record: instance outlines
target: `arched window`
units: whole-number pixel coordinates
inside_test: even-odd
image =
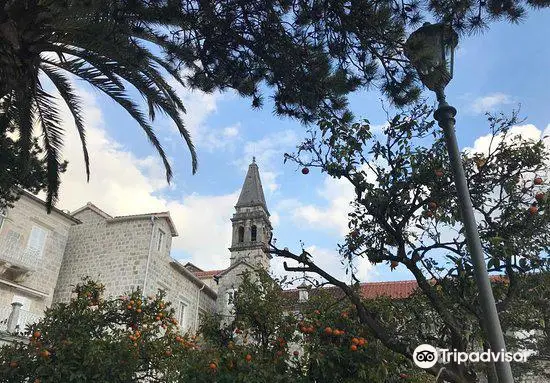
[[[257,240],[257,228],[254,224],[251,228],[251,241],[254,242]]]
[[[244,227],[242,226],[241,225],[238,229],[238,242],[240,243],[244,242]]]

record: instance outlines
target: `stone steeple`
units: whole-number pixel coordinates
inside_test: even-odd
[[[235,207],[237,208],[260,206],[264,208],[268,215],[269,215],[265,200],[258,167],[253,156],[253,160],[249,167],[238,201]]]
[[[255,267],[260,266],[269,269],[269,260],[271,257],[268,253],[268,246],[271,234],[272,228],[269,218],[269,214],[260,178],[259,169],[254,158],[249,167],[239,198],[235,207],[236,211],[231,219],[233,228],[232,233],[232,244],[229,249],[231,252],[231,266],[241,261],[245,261]]]

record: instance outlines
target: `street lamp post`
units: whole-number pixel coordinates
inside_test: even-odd
[[[492,352],[507,351],[486,266],[469,191],[462,163],[461,155],[455,133],[455,123],[456,109],[448,104],[445,99],[444,90],[452,77],[454,50],[458,42],[458,36],[451,26],[443,24],[426,24],[411,34],[405,45],[405,54],[417,71],[423,84],[435,93],[439,104],[434,116],[443,131],[445,139],[451,167],[457,191],[459,205],[463,221],[468,249],[471,255],[474,273],[479,292],[479,298],[484,318],[484,325],[488,335]],[[500,383],[513,383],[513,376],[509,362],[495,362],[496,371]]]

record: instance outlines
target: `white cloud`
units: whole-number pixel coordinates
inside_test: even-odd
[[[168,199],[158,195],[167,186],[163,167],[156,156],[138,157],[114,140],[104,129],[104,123],[101,112],[93,95],[78,88],[78,92],[82,96],[87,130],[87,142],[91,160],[91,182],[86,184],[82,152],[69,111],[63,110],[64,126],[67,133],[64,152],[66,159],[70,162],[67,172],[63,174],[58,208],[74,210],[90,201],[111,215],[122,215],[166,211],[170,212],[180,236],[173,239],[173,249],[179,252],[183,251],[190,255],[190,260],[198,266],[206,269],[226,267],[229,259],[228,248],[231,238],[230,218],[233,212],[233,206],[238,197],[238,191],[224,195],[205,195],[191,194],[178,199]]]
[[[239,132],[240,124],[235,124],[237,125],[230,126],[223,129],[223,136],[227,138],[229,137],[233,137],[237,136]]]
[[[240,122],[222,129],[213,130],[215,129],[209,129],[198,136],[197,145],[205,148],[211,152],[217,150],[229,148],[233,148],[235,143],[239,140]]]
[[[221,92],[207,93],[189,89],[182,86],[174,80],[172,84],[183,103],[186,109],[186,113],[181,116],[187,128],[195,139],[199,140],[204,131],[205,126],[204,123],[209,115],[216,112],[217,108],[217,102],[221,100],[224,96]],[[178,133],[176,128],[174,125],[174,131]]]
[[[520,136],[524,139],[531,140],[536,140],[541,139],[542,131],[532,124],[527,124],[523,125],[519,125],[511,127],[506,137],[507,142],[510,142],[515,136]],[[464,151],[476,153],[483,153],[487,154],[491,145],[493,149],[504,139],[502,134],[493,138],[492,134],[487,134],[476,139],[473,146],[465,148]]]
[[[186,109],[186,113],[181,115],[186,128],[190,132],[191,137],[197,148],[204,148],[210,151],[230,147],[233,142],[239,137],[240,124],[238,123],[228,126],[224,128],[215,130],[206,123],[207,119],[217,111],[217,103],[232,96],[230,91],[222,93],[218,91],[210,93],[203,92],[195,89],[186,88],[173,79],[168,81],[181,99]],[[170,133],[176,137],[181,136],[174,123],[170,122],[171,126]],[[171,138],[167,141],[173,141]]]
[[[294,220],[300,223],[307,223],[310,227],[315,228],[327,229],[335,232],[342,236],[346,235],[349,231],[348,224],[348,213],[352,210],[350,203],[354,197],[354,190],[352,185],[345,179],[338,179],[326,177],[321,188],[317,191],[318,195],[324,199],[327,204],[322,207],[316,205],[310,204],[303,205],[298,202],[286,201],[284,203],[290,212]]]
[[[482,97],[477,98],[471,103],[471,108],[474,113],[480,113],[491,112],[495,111],[498,107],[502,105],[511,104],[513,101],[509,95],[502,93],[495,93]]]

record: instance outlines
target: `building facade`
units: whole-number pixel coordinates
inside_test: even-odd
[[[80,223],[78,219],[60,210],[53,208],[51,214],[46,213],[44,202],[29,193],[24,192],[14,207],[0,214],[0,331],[24,329],[25,324],[34,322],[40,318],[47,307],[51,306],[58,277],[63,262],[66,245],[72,228]],[[0,336],[0,342],[6,337]]]
[[[268,245],[272,229],[257,164],[253,161],[250,165],[232,219],[233,236],[230,250],[230,267],[223,270],[205,271],[190,263],[182,264],[170,256],[172,238],[179,235],[168,212],[161,212],[114,217],[90,202],[71,213],[54,208],[50,214],[46,213],[45,202],[25,191],[15,205],[0,216],[0,342],[13,340],[11,334],[24,330],[25,326],[40,319],[45,309],[58,302],[69,302],[73,288],[87,276],[104,284],[106,296],[117,297],[139,287],[145,295],[155,294],[160,288],[166,292],[166,299],[172,303],[182,331],[195,331],[198,327],[201,314],[216,311],[229,314],[229,297],[238,287],[240,276],[244,270],[269,269]]]

